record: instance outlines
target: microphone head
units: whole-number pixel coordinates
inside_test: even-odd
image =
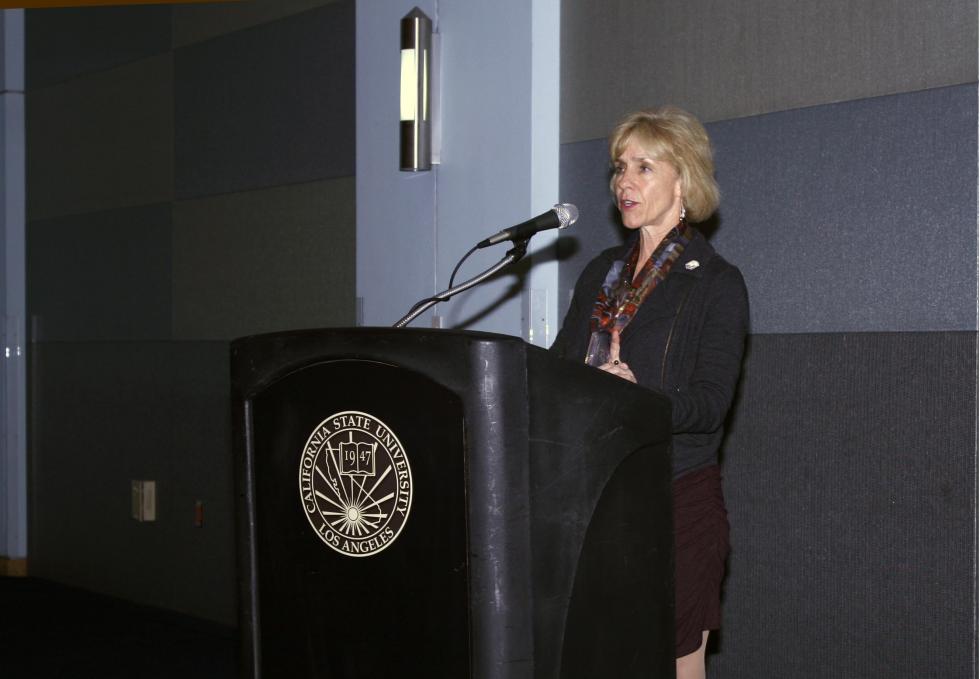
[[[579,214],[578,208],[575,205],[566,203],[556,204],[553,209],[557,215],[559,220],[559,224],[558,228],[562,229],[566,228],[577,221]]]

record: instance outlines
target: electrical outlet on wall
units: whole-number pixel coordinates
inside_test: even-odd
[[[522,322],[524,337],[529,343],[545,348],[549,346],[552,340],[548,314],[548,289],[531,289],[522,293]]]
[[[151,480],[131,480],[131,510],[132,518],[141,522],[155,521],[156,517],[156,490],[155,481]]]

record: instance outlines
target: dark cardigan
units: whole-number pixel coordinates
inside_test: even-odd
[[[740,371],[748,325],[748,302],[746,288],[740,271],[717,254],[700,233],[695,230],[695,235],[666,278],[651,292],[621,336],[621,358],[633,372],[640,385],[666,393],[672,404],[674,478],[716,462],[723,434],[723,424],[731,404]],[[572,301],[558,336],[550,349],[567,359],[583,363],[590,337],[589,320],[599,289],[613,261],[623,258],[639,234],[625,244],[605,250],[587,265],[576,284]]]

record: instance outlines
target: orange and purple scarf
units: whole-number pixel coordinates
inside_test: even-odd
[[[586,365],[597,367],[609,361],[612,330],[617,330],[621,333],[633,318],[643,302],[656,286],[665,279],[693,236],[693,229],[682,219],[663,239],[639,272],[637,286],[632,283],[643,237],[638,237],[634,245],[623,259],[614,261],[607,274],[596,300],[590,320],[591,337],[585,360]]]

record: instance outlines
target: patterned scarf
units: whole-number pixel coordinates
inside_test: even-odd
[[[693,230],[683,218],[662,240],[640,271],[637,286],[632,285],[643,236],[637,238],[634,245],[622,260],[613,261],[599,292],[590,320],[591,337],[585,360],[586,365],[597,367],[609,361],[611,342],[611,333],[614,329],[622,332],[633,318],[643,302],[656,286],[666,278],[676,261],[684,251],[693,236]]]

